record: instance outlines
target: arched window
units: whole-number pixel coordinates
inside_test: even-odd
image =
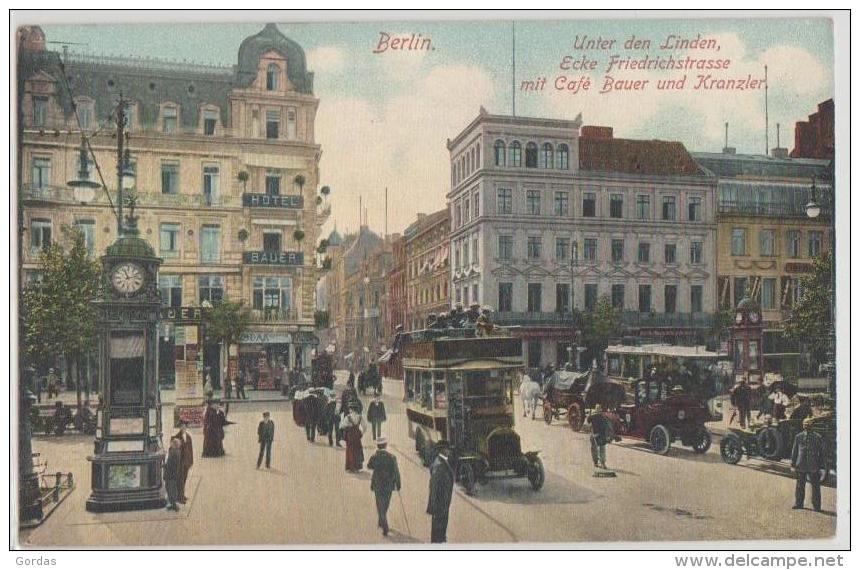
[[[560,144],[556,150],[556,168],[559,169],[565,170],[569,168],[569,147],[565,144]]]
[[[278,83],[279,69],[277,65],[273,64],[269,64],[267,68],[266,77],[266,89],[269,91],[273,91],[278,89]]]
[[[541,153],[540,158],[540,168],[553,168],[554,150],[553,145],[549,143],[544,143]]]
[[[509,165],[515,167],[522,167],[522,147],[520,141],[513,141],[509,148]]]
[[[495,163],[496,166],[505,166],[505,143],[501,140],[497,140],[494,145]]]
[[[533,142],[529,142],[526,146],[526,150],[525,165],[528,168],[536,168],[538,165],[538,148],[537,144]]]

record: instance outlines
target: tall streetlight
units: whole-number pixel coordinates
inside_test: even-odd
[[[830,250],[831,284],[830,319],[830,332],[828,358],[828,363],[824,365],[830,377],[830,388],[834,399],[836,395],[835,377],[836,373],[835,356],[836,344],[835,321],[835,300],[836,286],[835,263],[835,190],[831,183],[831,189],[834,193],[834,200],[831,201],[830,216],[831,251]],[[817,219],[823,211],[817,195],[816,177],[812,177],[810,201],[805,206],[806,216],[811,219]]]

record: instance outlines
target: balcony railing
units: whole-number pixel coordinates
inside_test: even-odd
[[[637,311],[624,311],[622,314],[622,323],[627,326],[636,327],[660,327],[665,328],[672,327],[707,328],[713,325],[713,315],[704,313],[641,313]]]
[[[580,326],[580,320],[579,316],[568,312],[564,313],[548,312],[500,312],[495,315],[495,323],[505,326]]]
[[[190,208],[224,207],[235,208],[241,207],[241,198],[237,196],[222,195],[214,196],[203,194],[168,194],[149,192],[138,192],[133,189],[127,192],[135,194],[137,198],[137,207],[141,208],[157,206],[163,207]],[[74,196],[74,188],[59,186],[38,186],[30,184],[24,184],[22,190],[22,198],[25,200],[44,201],[63,204],[74,204],[78,203]],[[91,204],[96,205],[105,205],[109,202],[103,191],[97,189]],[[114,205],[116,202],[116,192],[111,190],[111,195]]]
[[[298,320],[298,311],[294,308],[282,310],[283,309],[271,307],[273,308],[256,309],[252,309],[251,312],[252,319],[256,322],[273,323],[286,323]]]

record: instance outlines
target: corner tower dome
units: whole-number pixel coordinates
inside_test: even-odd
[[[305,52],[299,44],[283,35],[274,23],[268,23],[260,32],[244,39],[239,48],[236,72],[238,82],[240,87],[248,87],[253,83],[257,75],[257,67],[261,56],[270,51],[275,51],[287,60],[287,75],[290,82],[299,93],[313,94],[313,73],[307,71]]]

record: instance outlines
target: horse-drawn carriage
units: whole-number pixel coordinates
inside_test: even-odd
[[[32,433],[63,435],[70,427],[83,434],[94,435],[96,431],[96,415],[90,407],[84,406],[78,411],[74,413],[72,408],[58,401],[53,405],[33,405],[30,410],[30,419]]]
[[[513,383],[522,366],[521,340],[511,337],[474,337],[474,329],[463,328],[444,331],[415,331],[404,348],[405,394],[409,434],[415,441],[415,448],[426,466],[432,461],[436,441],[447,440],[452,444],[452,463],[458,481],[470,495],[474,492],[476,482],[485,483],[490,478],[527,478],[534,490],[539,490],[544,483],[545,472],[537,451],[522,452],[520,436],[514,431]]]
[[[565,369],[557,371],[549,378],[543,400],[543,415],[545,423],[551,424],[554,419],[566,419],[570,427],[575,431],[580,431],[589,411],[599,404],[605,409],[614,409],[624,401],[624,388],[620,384],[610,381],[596,369],[586,372],[579,372]]]

